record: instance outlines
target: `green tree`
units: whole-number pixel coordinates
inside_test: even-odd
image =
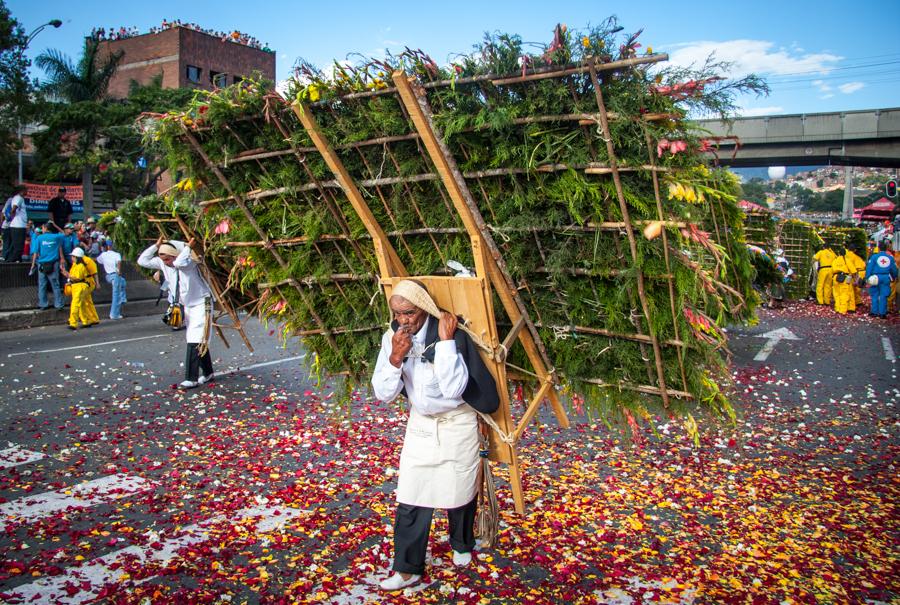
[[[46,128],[34,136],[39,159],[38,170],[42,177],[48,180],[57,180],[90,173],[95,181],[105,183],[108,201],[113,203],[149,192],[161,169],[156,160],[158,151],[144,146],[135,121],[142,112],[163,112],[183,107],[193,97],[193,91],[186,89],[163,89],[160,77],[146,86],[133,83],[127,99],[85,100],[73,103],[53,102],[46,104],[42,120]]]
[[[741,185],[742,191],[742,199],[759,204],[765,205],[767,200],[767,188],[765,183],[761,178],[755,177],[748,182]]]
[[[4,2],[0,0],[0,188],[5,189],[16,180],[17,151],[20,146],[18,127],[29,120],[31,113],[31,105],[29,98],[32,86],[27,74],[30,63],[24,54],[26,37],[20,24],[11,14]]]
[[[100,101],[106,97],[109,84],[124,54],[122,51],[109,54],[102,53],[99,41],[89,36],[85,41],[82,55],[76,65],[69,58],[58,50],[50,49],[40,54],[34,63],[47,74],[47,78],[41,85],[41,89],[51,100],[75,103],[86,101]]]
[[[793,197],[796,205],[804,209],[809,209],[809,205],[817,200],[819,196],[811,190],[796,183],[790,187],[790,193]]]

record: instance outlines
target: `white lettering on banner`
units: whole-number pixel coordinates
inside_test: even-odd
[[[26,182],[22,184],[27,188],[24,196],[26,203],[26,209],[30,211],[47,211],[49,200],[57,196],[58,190],[61,185],[57,184],[32,183]],[[73,212],[83,212],[83,186],[64,185],[66,189],[66,199],[72,204]]]

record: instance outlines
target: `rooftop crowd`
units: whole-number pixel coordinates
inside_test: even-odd
[[[159,27],[151,27],[149,31],[144,33],[154,34],[179,27],[186,28],[220,38],[222,42],[231,42],[244,45],[267,52],[273,52],[268,43],[262,44],[257,38],[236,30],[225,32],[202,27],[195,23],[187,23],[177,19],[170,21],[164,19]],[[101,27],[91,30],[91,37],[96,40],[106,40],[115,41],[143,35],[136,27],[129,27],[109,28]]]

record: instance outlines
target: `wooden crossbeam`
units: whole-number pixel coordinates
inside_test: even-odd
[[[521,330],[525,326],[526,320],[525,316],[520,316],[518,320],[515,322],[510,331],[504,339],[502,345],[503,348],[507,353],[517,339]]]

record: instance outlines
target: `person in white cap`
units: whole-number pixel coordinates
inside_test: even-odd
[[[161,271],[165,278],[174,289],[174,302],[184,306],[184,321],[186,325],[187,351],[185,361],[185,380],[178,385],[183,389],[194,388],[211,380],[214,376],[212,361],[208,348],[209,335],[212,324],[212,295],[209,287],[200,272],[198,264],[192,255],[193,238],[187,244],[165,241],[161,236],[157,242],[142,252],[137,261],[140,266],[150,269]]]
[[[477,412],[492,413],[499,407],[499,398],[495,384],[470,337],[460,328],[456,316],[439,309],[422,284],[404,279],[393,288],[389,304],[393,318],[390,329],[384,334],[372,380],[375,396],[388,403],[403,393],[411,405],[400,461],[394,534],[393,574],[379,584],[383,591],[396,591],[419,583],[424,572],[427,546],[434,508],[447,509],[453,561],[456,566],[466,566],[471,560],[471,552],[475,545],[474,534],[480,459]]]
[[[89,282],[89,270],[84,261],[85,254],[82,248],[76,246],[71,253],[72,267],[67,271],[68,282],[71,288],[72,297],[68,322],[70,330],[78,330],[80,319],[84,327],[89,327],[94,324],[88,319],[86,301],[91,295],[91,286]]]

